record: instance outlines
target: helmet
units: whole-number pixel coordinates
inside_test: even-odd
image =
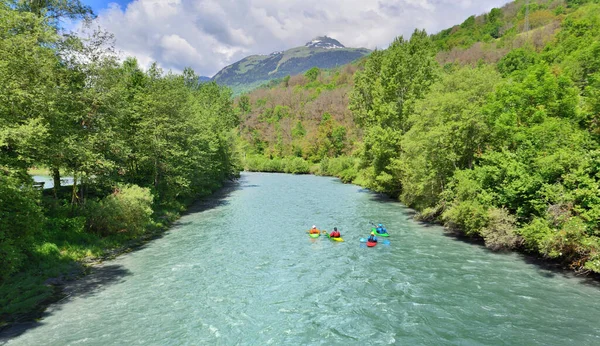
[[[316,229],[316,225],[314,225],[313,224],[312,229]]]
[[[337,231],[337,227],[334,227],[334,231]]]
[[[382,227],[384,226],[380,223],[379,225],[378,223],[378,227]]]

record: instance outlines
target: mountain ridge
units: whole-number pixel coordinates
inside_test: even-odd
[[[251,55],[225,67],[213,76],[211,80],[219,84],[231,87],[236,94],[253,89],[271,80],[302,73],[313,67],[324,68],[333,68],[344,65],[370,54],[371,50],[364,48],[348,48],[337,40],[326,36],[318,36],[307,43],[303,46],[291,48],[284,51],[276,51],[266,55]]]

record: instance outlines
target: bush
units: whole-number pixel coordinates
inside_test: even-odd
[[[415,216],[415,220],[425,222],[431,223],[438,222],[444,210],[444,204],[440,203],[433,207],[429,207],[424,209],[417,214]]]
[[[353,157],[347,156],[341,156],[333,158],[324,157],[321,161],[319,165],[319,169],[317,171],[317,175],[335,176],[341,179],[345,183],[350,183],[356,179],[358,175],[358,170],[357,166],[358,160]]]
[[[90,202],[87,207],[88,221],[88,228],[93,232],[104,236],[113,234],[126,232],[131,235],[141,234],[151,222],[153,196],[148,188],[142,188],[136,185],[129,185],[116,188],[114,193],[97,202]]]
[[[488,213],[488,225],[481,230],[481,234],[484,238],[486,247],[487,247],[495,251],[512,249],[518,246],[522,240],[516,233],[516,217],[509,214],[508,210],[501,208],[491,208]]]
[[[301,174],[308,174],[310,171],[310,165],[307,161],[302,158],[298,157],[288,158],[284,160],[284,173]]]
[[[41,229],[43,222],[43,217],[41,208],[38,203],[40,195],[38,191],[32,188],[31,182],[23,181],[17,178],[6,175],[4,171],[0,171],[0,280],[6,279],[12,274],[19,271],[28,255],[30,254],[34,237]]]
[[[296,174],[306,174],[310,173],[310,163],[301,157],[296,157],[276,158],[270,159],[260,155],[250,155],[245,158],[244,166],[247,171],[260,172],[278,172]]]
[[[442,214],[442,219],[444,222],[446,227],[454,231],[461,231],[470,236],[474,236],[481,235],[484,228],[488,226],[489,218],[489,213],[487,208],[475,201],[470,200],[468,201],[462,201],[454,204]]]

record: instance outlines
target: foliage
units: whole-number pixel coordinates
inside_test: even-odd
[[[38,201],[40,193],[32,188],[31,181],[19,179],[7,173],[4,169],[0,167],[0,281],[7,279],[10,275],[18,271],[32,251],[32,245],[35,236],[39,234],[43,221],[41,214],[41,209]]]
[[[278,172],[296,174],[308,174],[310,171],[310,163],[302,158],[300,157],[269,158],[259,155],[248,155],[244,161],[244,167],[246,171],[265,172]]]
[[[525,48],[520,48],[511,51],[503,58],[498,62],[497,67],[498,71],[505,77],[506,77],[516,71],[523,71],[536,63],[538,58],[537,54],[533,51],[529,49]]]
[[[115,234],[121,232],[127,232],[134,235],[138,235],[143,232],[151,222],[153,196],[148,188],[141,188],[134,185],[117,187],[114,193],[108,196],[96,203],[88,203],[87,207],[89,216],[87,217],[90,231],[102,235],[106,235]]]
[[[238,98],[236,103],[239,110],[242,106],[252,110],[243,114],[239,131],[248,153],[265,155],[269,157],[279,158],[291,156],[296,156],[312,162],[317,162],[323,158],[350,154],[354,149],[354,144],[360,135],[347,108],[348,104],[348,93],[351,88],[352,76],[357,67],[352,64],[341,69],[321,70],[312,82],[303,75],[291,77],[287,84],[279,84],[267,89],[259,89]]]
[[[516,218],[505,209],[494,208],[489,210],[488,215],[488,225],[481,230],[481,234],[485,241],[486,247],[487,247],[493,250],[513,249],[520,245],[521,239],[516,232],[517,231]]]
[[[317,81],[316,80],[320,73],[320,69],[318,67],[314,67],[305,72],[305,77],[311,82]]]
[[[440,81],[434,84],[427,96],[416,104],[414,113],[409,116],[411,127],[402,140],[403,153],[400,158],[403,169],[401,178],[403,185],[402,200],[410,206],[420,209],[436,205],[439,194],[444,190],[456,169],[472,168],[477,157],[486,147],[490,131],[482,115],[482,109],[488,100],[489,95],[500,81],[500,77],[491,65],[478,68],[465,67],[443,75]]]
[[[395,40],[385,52],[375,54],[366,62],[364,71],[357,72],[355,79],[356,87],[351,96],[350,105],[358,125],[365,129],[364,144],[362,152],[362,165],[373,167],[369,186],[378,191],[386,191],[396,196],[402,189],[397,178],[400,174],[398,165],[394,160],[395,154],[401,151],[401,136],[409,130],[408,116],[414,109],[415,102],[423,97],[435,79],[437,67],[433,57],[434,53],[431,41],[424,31],[416,30],[407,42],[401,36]]]
[[[340,157],[328,158],[324,158],[320,163],[318,171],[316,173],[321,175],[334,176],[338,177],[345,183],[353,183],[358,176],[358,161],[356,158],[349,156],[338,156]]]
[[[251,111],[249,102],[240,110],[234,110],[230,90],[212,83],[202,83],[190,68],[181,74],[165,73],[155,65],[144,72],[132,57],[121,62],[115,53],[110,34],[100,31],[89,31],[87,36],[80,37],[64,32],[59,25],[62,19],[85,19],[93,17],[90,8],[78,0],[22,1],[0,2],[0,299],[3,309],[0,319],[9,318],[3,312],[23,313],[47,298],[50,292],[43,284],[50,277],[59,278],[73,270],[74,262],[92,256],[97,256],[169,224],[187,203],[220,187],[223,181],[237,177],[241,165],[237,150],[238,140],[234,130],[239,124],[240,115]],[[33,166],[47,167],[57,183],[53,192],[46,191],[40,201],[40,191],[33,188],[27,169]],[[60,172],[72,174],[75,182],[69,187],[60,187]],[[293,162],[290,169],[296,171],[305,170],[301,163]],[[24,286],[32,295],[17,293]]]

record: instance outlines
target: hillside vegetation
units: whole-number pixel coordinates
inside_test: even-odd
[[[307,172],[335,175],[397,198],[420,212],[419,217],[424,220],[442,222],[450,229],[484,239],[487,246],[496,250],[516,248],[563,261],[576,270],[600,272],[600,4],[598,0],[531,1],[528,20],[523,1],[516,1],[484,15],[470,17],[460,25],[430,36],[417,29],[410,39],[398,38],[386,50],[373,52],[359,67],[351,82],[333,83],[332,75],[343,76],[342,72],[332,71],[311,82],[305,77],[294,77],[285,84],[255,91],[238,100],[238,108],[248,109],[240,130],[248,152],[247,168],[282,171],[293,161]],[[348,133],[344,145],[327,146],[336,141],[324,124],[332,118]]]

